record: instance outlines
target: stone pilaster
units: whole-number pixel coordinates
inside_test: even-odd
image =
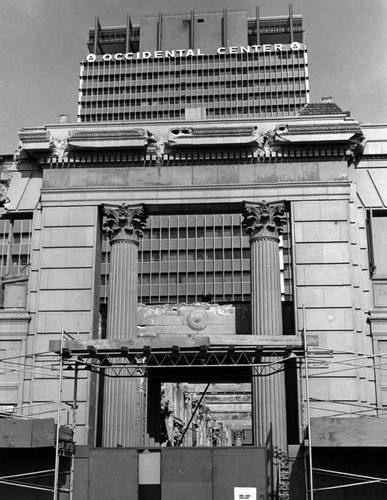
[[[280,235],[286,220],[284,203],[269,203],[263,202],[244,204],[244,224],[246,231],[250,236],[251,252],[251,291],[252,331],[253,335],[268,335],[277,336],[283,334],[280,277],[279,250]],[[267,446],[272,454],[272,481],[273,495],[278,489],[278,482],[279,464],[286,461],[287,452],[285,387],[283,365],[279,363],[264,369],[254,368],[252,382],[254,444],[258,446]],[[276,358],[264,358],[264,363],[274,363]]]
[[[137,314],[138,306],[137,291],[138,275],[137,262],[139,241],[146,223],[146,214],[143,206],[129,206],[124,204],[116,207],[104,206],[104,229],[108,236],[111,247],[110,262],[109,291],[109,297],[107,323],[107,339],[134,339],[137,334]],[[143,386],[134,378],[114,378],[106,377],[104,391],[103,438],[103,446],[108,447],[120,446],[124,447],[141,445],[143,440],[143,398]]]

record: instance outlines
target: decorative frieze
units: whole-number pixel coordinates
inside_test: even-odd
[[[333,124],[299,125],[287,124],[284,130],[289,134],[299,134],[303,133],[307,134],[316,133],[322,134],[327,133],[331,134],[333,133],[338,134],[344,132],[353,133],[361,132],[361,128],[358,122],[349,122],[351,123],[336,124],[338,123]],[[283,128],[283,125],[277,125],[276,132],[280,134]]]
[[[50,132],[47,130],[37,130],[33,131],[21,130],[19,133],[19,137],[23,144],[24,145],[38,144],[38,143],[46,145],[48,147],[50,140]]]
[[[100,130],[75,130],[69,132],[69,145],[70,149],[95,149],[118,148],[127,148],[145,149],[150,141],[152,142],[151,136],[146,129],[136,128],[131,129],[125,128],[120,129]]]

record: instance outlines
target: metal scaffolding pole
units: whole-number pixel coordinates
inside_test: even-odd
[[[307,413],[308,442],[308,450],[309,472],[309,496],[310,500],[314,500],[313,473],[312,446],[311,420],[310,413],[310,394],[309,390],[308,363],[308,349],[307,338],[306,317],[305,306],[303,306],[303,334],[304,338],[305,358],[305,380]]]
[[[55,442],[55,462],[54,483],[53,500],[58,500],[59,473],[59,443],[60,431],[61,409],[62,399],[63,365],[63,359],[61,355],[59,358],[59,376],[58,380],[57,413],[56,441]],[[63,345],[64,331],[62,326],[61,335],[61,349]]]

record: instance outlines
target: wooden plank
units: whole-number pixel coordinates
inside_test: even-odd
[[[220,394],[214,395],[206,393],[204,400],[205,405],[215,404],[230,405],[240,403],[246,403],[246,404],[251,402],[251,394],[240,395],[228,394]]]
[[[212,454],[210,448],[172,448],[161,448],[161,478],[162,498],[168,500],[212,500]]]
[[[92,500],[119,500],[123,498],[132,499],[137,498],[138,492],[138,465],[137,450],[121,448],[114,449],[104,448],[90,449],[89,476],[89,498]]]
[[[230,393],[235,394],[243,394],[251,392],[251,383],[215,383],[211,384],[206,394],[226,394]],[[203,392],[207,384],[198,384],[190,383],[187,388],[187,392]]]
[[[218,411],[220,412],[214,412],[211,416],[218,421],[221,420],[231,420],[235,422],[239,425],[240,420],[248,420],[250,426],[251,428],[251,412],[246,411],[232,412],[224,412]]]
[[[5,420],[0,421],[0,447],[22,448],[27,447],[31,447],[32,439],[32,432],[33,422],[29,420],[27,421],[22,421],[3,419]]]
[[[219,348],[224,348],[228,346],[234,346],[239,349],[256,347],[269,348],[284,349],[288,347],[292,349],[302,349],[303,345],[303,340],[301,336],[290,335],[276,336],[227,335],[198,336],[194,335],[181,335],[177,336],[164,334],[162,337],[144,338],[139,338],[131,340],[99,339],[64,341],[63,347],[75,351],[85,351],[90,346],[98,350],[105,351],[119,351],[122,347],[126,347],[130,350],[141,350],[144,346],[148,346],[152,349],[171,349],[175,345],[182,348],[199,347],[203,344],[214,349]],[[60,352],[60,340],[54,340],[49,342],[49,351]],[[318,345],[318,336],[308,336],[308,346],[314,346]]]
[[[267,488],[266,448],[247,447],[242,449],[241,447],[230,447],[226,448],[212,448],[213,458],[213,500],[222,500],[234,498],[234,487],[252,487],[256,489],[256,500],[266,498]]]
[[[260,336],[248,335],[209,335],[211,346],[219,345],[220,346],[226,346],[230,345],[241,346],[291,346],[299,348],[303,346],[303,339],[301,336],[293,335],[278,335],[268,336],[264,335]],[[314,344],[318,338],[317,336],[308,336],[308,346],[317,345],[319,344]]]
[[[53,447],[55,443],[55,428],[54,419],[18,420],[5,419],[0,421],[0,447],[20,448],[43,447]]]
[[[63,347],[75,352],[87,350],[90,345],[98,351],[120,351],[121,347],[126,347],[130,350],[142,350],[146,345],[154,349],[171,349],[175,345],[186,348],[197,347],[204,345],[209,346],[209,337],[199,336],[174,336],[164,335],[159,338],[140,338],[131,340],[117,339],[104,339],[94,340],[96,339],[69,341],[67,340],[63,342]],[[54,340],[49,342],[49,350],[60,353],[60,340]]]
[[[54,419],[37,419],[33,421],[32,437],[32,441],[31,446],[35,447],[54,446],[55,443],[56,431],[55,432],[56,427]]]
[[[311,418],[312,440],[313,447],[381,447],[385,446],[385,441],[383,438],[387,433],[387,420],[382,418],[326,418]]]

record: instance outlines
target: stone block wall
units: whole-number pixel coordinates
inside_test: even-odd
[[[45,207],[35,214],[30,286],[29,308],[32,317],[28,348],[29,352],[44,352],[48,350],[48,341],[54,339],[60,339],[62,330],[74,338],[90,338],[98,336],[98,305],[99,281],[98,264],[100,256],[99,219],[97,207]],[[58,378],[58,359],[48,353],[45,358],[45,369],[40,373],[36,372],[25,381],[24,400],[32,405],[39,404],[50,417],[56,417],[56,409]],[[75,438],[78,443],[86,443],[89,430],[92,426],[95,396],[94,381],[85,373],[80,372],[80,380],[78,395],[80,405],[77,417],[77,433]],[[73,401],[73,378],[64,373],[62,401]],[[72,417],[70,407],[63,409],[61,419],[65,422]],[[48,373],[48,366],[52,366],[52,372]]]
[[[296,302],[298,326],[300,334],[304,327],[308,334],[317,334],[319,338],[319,347],[333,352],[332,357],[316,357],[315,361],[311,361],[309,373],[312,415],[324,417],[330,412],[339,416],[350,416],[359,410],[359,406],[375,404],[373,378],[373,371],[362,362],[361,356],[354,353],[372,353],[372,347],[367,336],[369,330],[366,313],[368,304],[369,285],[366,275],[368,268],[366,255],[364,218],[351,199],[342,199],[336,200],[302,201],[293,203]],[[355,358],[352,362],[348,358]]]

